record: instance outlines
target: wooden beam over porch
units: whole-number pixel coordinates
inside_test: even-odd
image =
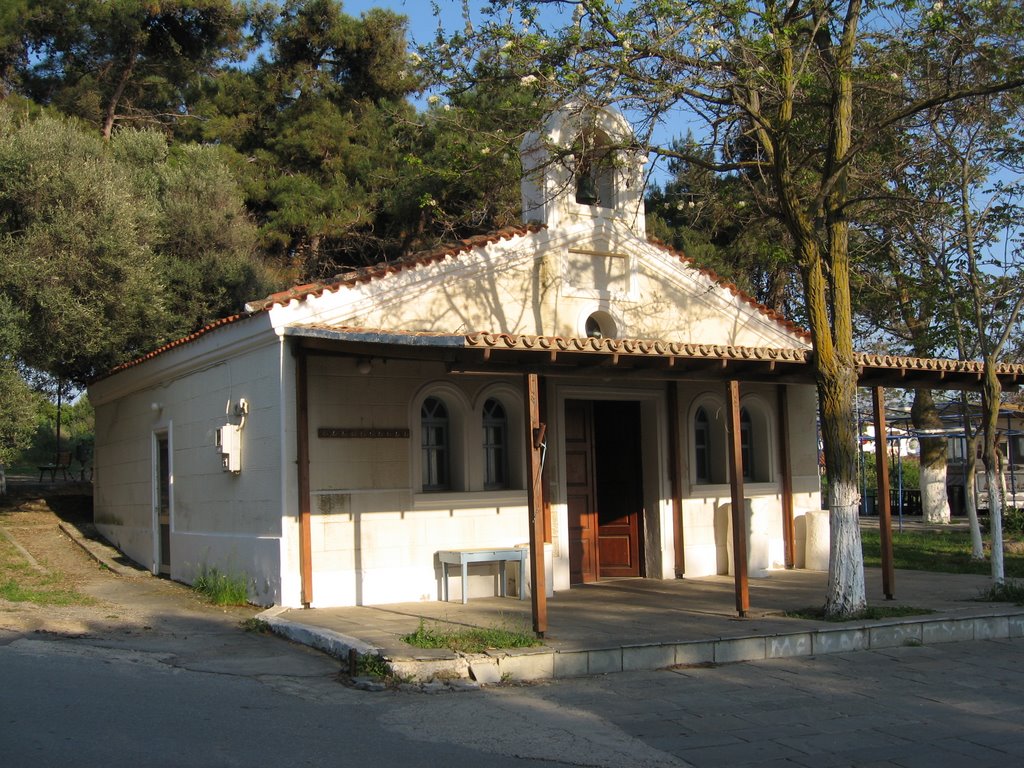
[[[544,446],[546,442],[546,425],[540,422],[539,376],[527,373],[524,377],[524,399],[527,404],[528,415],[526,421],[526,444],[528,448],[527,474],[531,595],[533,628],[538,637],[542,638],[547,630],[546,580],[544,550],[545,533],[544,516],[544,500],[542,484],[543,467],[542,463]]]

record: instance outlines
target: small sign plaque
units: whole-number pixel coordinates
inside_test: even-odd
[[[322,427],[317,430],[318,437],[322,439],[329,438],[362,439],[366,438],[389,439],[406,439],[410,437],[410,430],[406,428],[336,428]]]

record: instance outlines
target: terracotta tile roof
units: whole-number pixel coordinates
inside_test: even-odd
[[[649,237],[648,241],[653,245],[673,255],[688,266],[704,275],[713,282],[717,283],[770,319],[781,325],[788,331],[800,336],[809,342],[811,341],[811,334],[776,311],[760,303],[740,289],[733,283],[727,282],[711,269],[698,266],[693,259],[684,253],[673,248],[657,238]]]
[[[294,299],[301,300],[311,296],[317,296],[346,287],[383,278],[391,274],[439,262],[479,247],[541,231],[546,225],[530,224],[531,225],[506,227],[492,233],[470,237],[454,243],[446,244],[434,250],[419,253],[394,261],[354,269],[328,280],[295,286],[246,305],[248,311],[268,310],[275,305],[285,305]]]
[[[645,339],[587,338],[480,332],[458,334],[350,327],[335,327],[313,325],[291,327],[292,335],[321,335],[342,340],[373,341],[384,344],[424,347],[435,346],[449,349],[461,339],[466,350],[584,354],[640,358],[680,358],[758,363],[790,363],[808,368],[808,382],[813,381],[813,350],[801,348],[751,347],[692,343]],[[980,381],[983,371],[982,362],[862,353],[855,353],[854,361],[861,374],[861,386],[868,386],[874,381],[898,388],[903,380],[908,387],[931,384],[953,388]],[[1024,378],[1024,363],[1003,363],[996,369],[1004,385],[1020,383]]]
[[[470,348],[513,349],[562,352],[599,353],[649,357],[654,356],[736,360],[783,361],[805,363],[810,359],[810,350],[794,348],[745,347],[741,346],[672,342],[661,340],[561,337],[475,332],[466,335],[466,346]]]
[[[195,341],[213,331],[251,317],[252,313],[247,312],[232,315],[215,321],[183,337],[169,342],[154,349],[140,357],[118,365],[106,373],[94,378],[93,382],[99,381],[119,372],[136,366],[146,361],[156,357],[168,351]]]
[[[922,358],[898,355],[888,355],[868,353],[855,353],[854,358],[857,366],[867,368],[897,370],[905,372],[949,373],[974,375],[979,377],[983,375],[984,365],[981,361],[967,361],[938,358]],[[1024,376],[1024,363],[1001,363],[995,368],[1000,376],[1019,378]]]

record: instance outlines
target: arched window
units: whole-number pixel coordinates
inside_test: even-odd
[[[482,420],[483,436],[484,470],[484,490],[496,490],[508,487],[508,420],[505,409],[501,402],[494,398],[490,398],[484,403]]]
[[[597,206],[605,208],[614,208],[616,203],[614,156],[613,151],[609,148],[610,138],[601,130],[587,130],[581,135],[575,176],[576,188],[575,200],[578,204]]]
[[[743,479],[748,482],[761,483],[771,482],[772,478],[773,452],[773,428],[767,405],[758,397],[753,397],[746,400],[741,407],[739,420],[740,440]]]
[[[422,491],[439,491],[448,490],[450,486],[449,461],[449,420],[447,407],[443,401],[436,397],[427,397],[421,407]]]
[[[755,467],[754,433],[750,411],[743,407],[740,411],[740,434],[742,469],[742,476],[745,481],[752,481],[756,478]]]
[[[710,421],[705,407],[698,407],[694,419],[694,451],[695,479],[697,483],[711,483],[710,455],[711,449]]]

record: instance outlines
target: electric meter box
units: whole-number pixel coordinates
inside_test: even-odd
[[[223,470],[235,473],[241,472],[240,457],[241,432],[239,426],[229,423],[217,428],[215,440],[217,449],[220,453]]]

